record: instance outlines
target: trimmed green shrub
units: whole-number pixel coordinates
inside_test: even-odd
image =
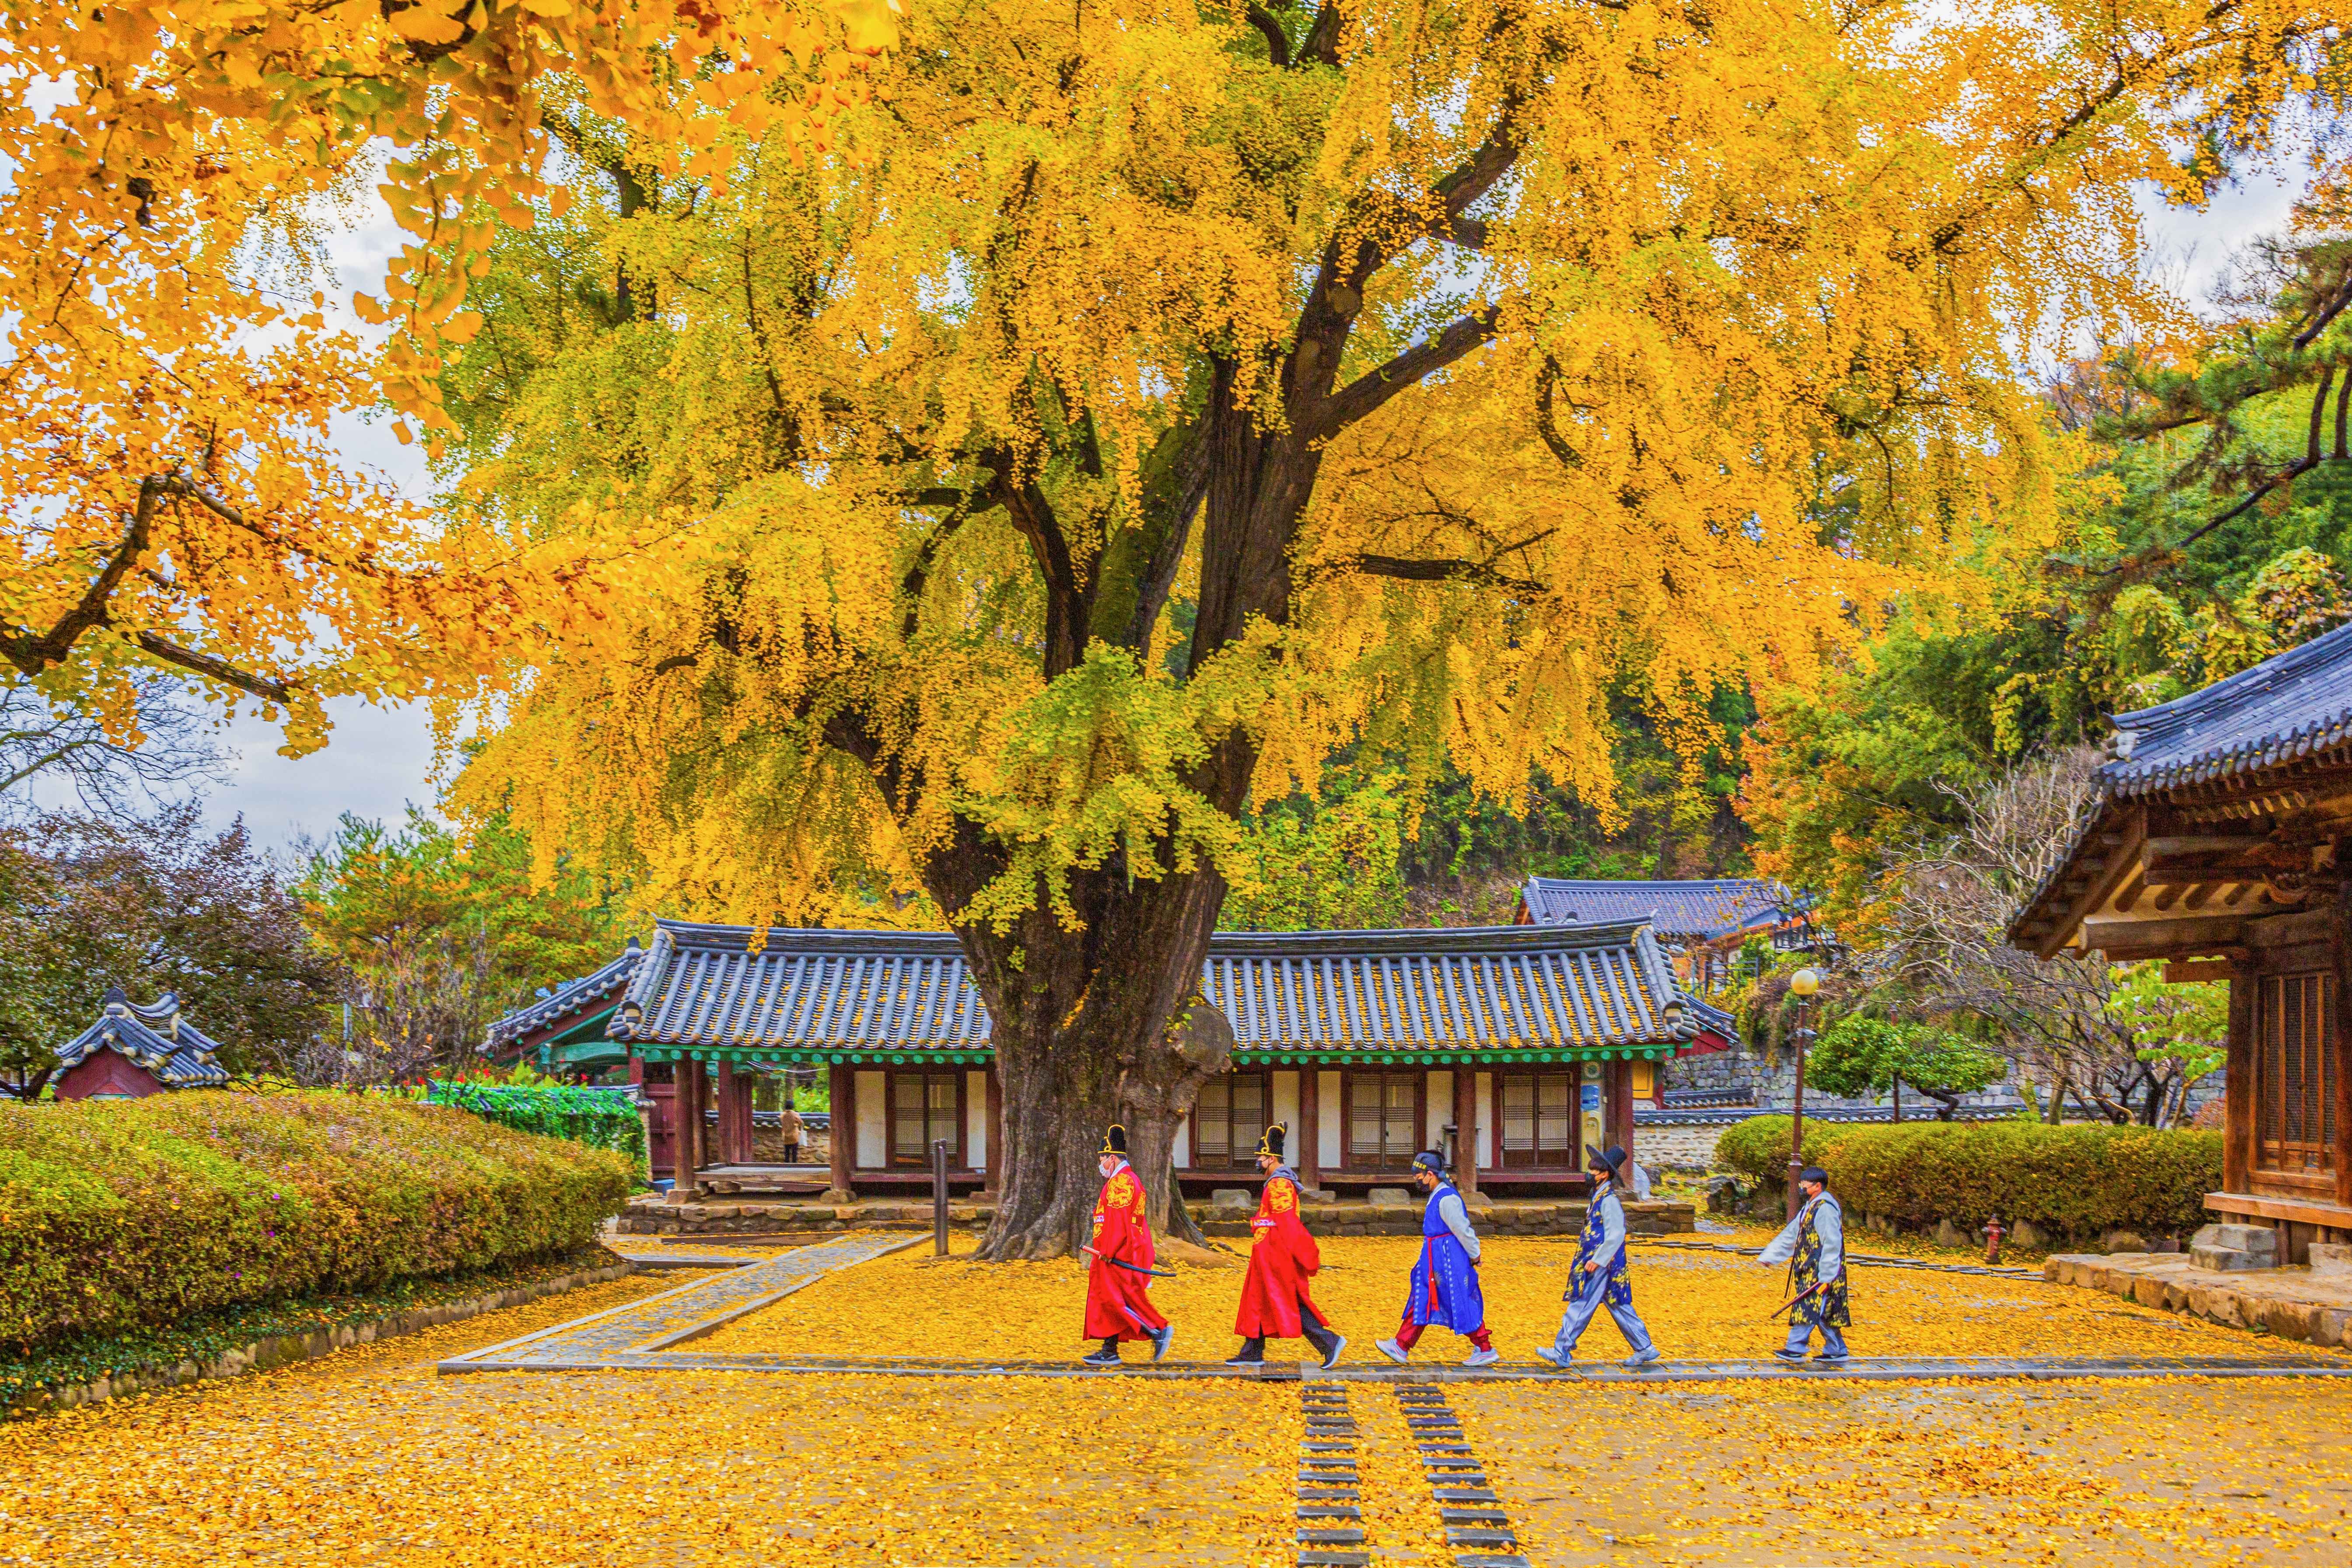
[[[643,1120],[625,1092],[563,1085],[526,1085],[433,1080],[425,1096],[429,1103],[452,1105],[520,1131],[569,1140],[624,1153],[641,1175],[646,1170],[646,1153]]]
[[[580,1247],[626,1202],[632,1173],[626,1158],[611,1152],[514,1131],[453,1108],[332,1092],[184,1091],[132,1100],[0,1105],[0,1343],[22,1352],[63,1338],[122,1333],[238,1304],[376,1288],[403,1278],[446,1275]]]
[[[1716,1154],[1717,1165],[1745,1175],[1762,1185],[1777,1190],[1784,1188],[1790,1152],[1791,1120],[1786,1116],[1760,1116],[1734,1124],[1719,1136]],[[1806,1163],[1822,1163],[1826,1151],[1833,1142],[1861,1129],[1853,1124],[1807,1121],[1802,1158]]]
[[[1892,1125],[1807,1124],[1806,1159],[1823,1167],[1850,1214],[1883,1216],[1910,1229],[1927,1227],[1943,1219],[1974,1228],[1997,1213],[2009,1225],[2025,1219],[2053,1237],[2090,1237],[2118,1228],[2153,1235],[2185,1234],[2207,1221],[2201,1198],[2221,1184],[2221,1138],[2218,1132],[2074,1125],[2055,1127],[2021,1121],[1982,1123]],[[1789,1128],[1787,1118],[1758,1118],[1729,1130],[1718,1142],[1717,1162],[1777,1190],[1785,1176]]]

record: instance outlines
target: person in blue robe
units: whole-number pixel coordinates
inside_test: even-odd
[[[1537,1349],[1538,1357],[1563,1370],[1570,1364],[1576,1343],[1595,1315],[1605,1306],[1633,1353],[1622,1364],[1637,1369],[1654,1365],[1662,1359],[1633,1303],[1625,1245],[1627,1231],[1620,1190],[1630,1184],[1630,1162],[1623,1149],[1614,1146],[1604,1151],[1588,1146],[1591,1169],[1601,1178],[1590,1205],[1565,1295],[1568,1305],[1553,1344]]]
[[[1447,1179],[1443,1153],[1432,1151],[1416,1154],[1413,1166],[1414,1184],[1427,1198],[1423,1218],[1423,1246],[1412,1272],[1402,1323],[1393,1339],[1377,1342],[1377,1348],[1392,1361],[1403,1364],[1423,1330],[1433,1324],[1447,1327],[1472,1342],[1473,1352],[1463,1364],[1474,1367],[1490,1365],[1501,1359],[1492,1345],[1477,1270],[1480,1245],[1459,1192]]]

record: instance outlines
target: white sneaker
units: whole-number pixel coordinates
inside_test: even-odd
[[[1408,1360],[1408,1352],[1392,1339],[1384,1339],[1376,1342],[1376,1348],[1390,1360],[1399,1364],[1405,1364]]]
[[[1498,1352],[1490,1348],[1476,1350],[1461,1363],[1466,1367],[1482,1367],[1496,1364],[1501,1359]]]
[[[1537,1357],[1549,1363],[1564,1370],[1571,1363],[1555,1346],[1547,1345],[1537,1348],[1534,1352]]]

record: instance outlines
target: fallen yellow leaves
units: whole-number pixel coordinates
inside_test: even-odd
[[[1646,1390],[1591,1388],[1578,1397],[1572,1431],[1562,1433],[1559,1391],[1523,1384],[1479,1384],[1448,1390],[1531,1559],[1559,1568],[1610,1563],[1759,1565],[2108,1563],[2339,1565],[2352,1561],[2346,1510],[2352,1503],[2344,1434],[2352,1421],[2352,1388],[2333,1379],[2312,1383],[2168,1382],[1904,1385],[1740,1384]]]
[[[1080,1353],[1084,1276],[1070,1261],[1004,1264],[935,1259],[922,1247],[840,1273],[697,1342],[697,1350],[829,1357],[868,1355],[1065,1361]],[[2297,1352],[2301,1348],[2043,1281],[1891,1269],[1856,1270],[1850,1342],[1856,1355],[2210,1355]],[[1783,1271],[1740,1257],[1635,1247],[1633,1267],[1634,1300],[1668,1358],[1759,1358],[1780,1343],[1780,1331],[1767,1317],[1782,1300]],[[1349,1360],[1374,1359],[1373,1341],[1394,1331],[1418,1238],[1336,1238],[1323,1240],[1324,1270],[1314,1281],[1315,1300],[1350,1343]],[[1572,1239],[1488,1237],[1480,1268],[1490,1323],[1507,1359],[1525,1363],[1557,1330]],[[1238,1343],[1231,1333],[1242,1270],[1175,1263],[1172,1279],[1153,1282],[1152,1297],[1175,1325],[1177,1360],[1223,1360]],[[1617,1360],[1625,1349],[1603,1315],[1579,1347],[1580,1360]],[[1433,1329],[1415,1350],[1416,1362],[1457,1361],[1469,1352],[1466,1342]],[[1307,1356],[1302,1341],[1276,1352]]]
[[[1303,1427],[1295,1386],[1191,1385],[1181,1392],[1130,1384],[653,1373],[434,1376],[433,1359],[639,1298],[675,1280],[640,1278],[278,1373],[77,1412],[21,1426],[0,1465],[0,1563],[164,1565],[252,1562],[293,1564],[761,1564],[763,1568],[1075,1563],[1268,1568],[1291,1562],[1293,1476]]]

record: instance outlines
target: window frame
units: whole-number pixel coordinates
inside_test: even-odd
[[[1487,1168],[1507,1173],[1576,1171],[1583,1168],[1578,1145],[1582,1119],[1581,1090],[1584,1075],[1579,1064],[1546,1067],[1517,1064],[1494,1069],[1491,1121],[1495,1157]],[[1516,1155],[1506,1147],[1507,1083],[1514,1079],[1524,1079],[1536,1085],[1537,1100],[1534,1110],[1534,1148],[1523,1155]],[[1545,1150],[1541,1137],[1540,1083],[1545,1078],[1563,1081],[1567,1090],[1566,1147],[1555,1152]]]
[[[954,1134],[950,1148],[950,1169],[968,1169],[967,1154],[968,1118],[966,1068],[960,1067],[903,1067],[885,1068],[884,1097],[884,1139],[885,1170],[926,1170],[929,1169],[929,1139],[925,1139],[920,1161],[902,1161],[898,1154],[899,1107],[898,1085],[903,1079],[927,1082],[939,1078],[951,1079],[954,1089],[953,1127]],[[927,1091],[925,1100],[926,1127],[929,1131],[929,1104]]]
[[[1411,1068],[1347,1068],[1342,1073],[1342,1104],[1341,1171],[1352,1173],[1409,1173],[1413,1155],[1426,1146],[1428,1070],[1417,1067]],[[1360,1161],[1353,1134],[1356,1122],[1355,1108],[1359,1092],[1368,1080],[1384,1080],[1394,1078],[1410,1078],[1414,1089],[1409,1145],[1400,1164],[1387,1163],[1384,1156],[1381,1163],[1367,1164]],[[1383,1102],[1383,1145],[1386,1141],[1386,1108]]]
[[[1246,1068],[1229,1071],[1210,1081],[1232,1085],[1241,1079],[1255,1079],[1261,1087],[1262,1120],[1245,1129],[1234,1121],[1232,1098],[1228,1092],[1225,1120],[1229,1140],[1227,1163],[1220,1164],[1203,1163],[1200,1136],[1201,1114],[1197,1097],[1187,1121],[1187,1158],[1184,1169],[1215,1171],[1255,1169],[1255,1152],[1263,1131],[1274,1122],[1274,1075],[1271,1069]]]

